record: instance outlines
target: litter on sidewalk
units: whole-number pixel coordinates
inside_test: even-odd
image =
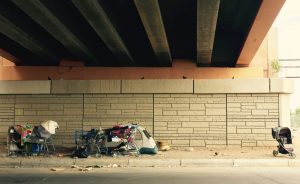
[[[157,142],[158,148],[160,151],[169,151],[171,148],[167,143],[162,141],[159,141]]]

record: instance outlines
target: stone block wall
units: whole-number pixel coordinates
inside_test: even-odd
[[[0,95],[0,139],[1,143],[5,143],[8,125],[30,123],[28,124],[36,125],[45,120],[51,119],[59,122],[60,128],[54,138],[56,144],[67,146],[74,146],[74,130],[88,130],[101,127],[103,128],[110,127],[117,124],[123,124],[129,122],[137,122],[146,127],[156,140],[168,141],[171,146],[178,147],[201,147],[230,146],[245,147],[272,146],[277,143],[271,138],[271,128],[277,126],[279,122],[279,93],[251,94],[172,94],[167,93],[161,94],[101,94],[68,94],[4,95]]]
[[[147,129],[152,135],[153,131],[153,94],[86,94],[84,100],[84,115],[83,130],[89,130],[92,128],[98,128],[100,127],[105,128],[110,127],[117,124],[122,124],[130,122],[135,122],[147,128]]]
[[[170,145],[178,147],[181,146],[187,147],[191,146],[196,147],[226,146],[226,94],[212,94],[208,95],[192,94],[154,94],[154,137],[158,140],[168,141]]]
[[[15,107],[14,109],[15,96],[13,95],[0,95],[0,143],[6,143],[6,139],[8,132],[8,127],[12,125],[14,125],[14,119]]]
[[[15,124],[26,124],[37,125],[41,122],[47,120],[53,120],[59,122],[59,128],[53,138],[56,144],[68,146],[74,145],[74,130],[82,130],[83,104],[83,94],[79,95],[15,95]]]
[[[271,128],[275,127],[279,125],[279,94],[227,94],[227,136],[229,146],[247,147],[268,146],[275,146],[276,144],[271,135]]]
[[[56,144],[67,146],[74,146],[74,132],[77,130],[89,130],[92,128],[106,128],[118,124],[122,124],[130,122],[136,122],[147,128],[149,133],[153,134],[153,94],[74,94],[66,95],[58,94],[56,95],[53,94],[49,95],[0,95],[0,139],[1,143],[6,143],[7,130],[9,125],[25,124],[27,123],[33,126],[39,124],[43,121],[51,119],[57,121],[60,127],[57,131],[57,134],[52,137]]]

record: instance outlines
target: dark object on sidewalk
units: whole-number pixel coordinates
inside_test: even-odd
[[[89,155],[87,147],[84,145],[82,146],[76,148],[78,149],[76,149],[74,154],[73,157],[83,158],[87,158]]]
[[[163,151],[169,151],[171,149],[169,145],[168,146],[167,142],[161,141],[157,141],[158,150]]]
[[[275,158],[278,154],[279,153],[283,154],[287,154],[291,157],[289,158],[296,158],[296,154],[292,152],[294,151],[294,149],[292,144],[292,140],[291,131],[288,127],[274,127],[276,128],[272,128],[272,135],[273,139],[275,139],[278,143],[277,150],[273,150],[273,155]]]

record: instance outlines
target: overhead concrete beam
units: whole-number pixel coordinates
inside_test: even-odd
[[[43,80],[45,81],[0,81],[0,94],[50,94],[50,89],[51,81],[47,81]]]
[[[238,59],[236,65],[241,66],[248,66],[252,60],[262,42],[267,34],[273,23],[275,19],[280,11],[286,0],[276,0],[278,1],[270,0],[263,0],[260,8],[248,35],[243,47],[241,51]]]
[[[45,47],[40,43],[28,34],[14,24],[9,20],[3,16],[1,14],[0,16],[0,33],[1,33],[12,40],[31,52],[36,55],[42,58],[45,58],[53,60],[58,60],[58,58]]]
[[[106,13],[102,7],[97,0],[72,0],[72,2],[79,11],[85,18],[98,35],[103,41],[115,56],[121,60],[127,62],[127,64],[131,64],[135,62],[134,61],[131,55],[124,42],[117,31]]]
[[[159,5],[158,0],[134,0],[135,5],[137,9],[143,24],[147,34],[153,50],[159,65],[164,66],[171,66],[171,55],[169,46],[161,14]]]
[[[40,1],[34,0],[13,0],[11,1],[15,4],[22,10],[30,17],[34,20],[48,32],[58,41],[63,45],[70,51],[81,59],[85,58],[88,59],[94,63],[97,63],[97,59],[94,56],[89,50],[71,31]]]
[[[119,80],[53,80],[52,83],[51,89],[51,93],[56,94],[63,94],[67,93],[74,94],[80,93],[78,94],[87,93],[120,93],[121,89],[121,81]]]
[[[160,79],[162,80],[122,80],[122,93],[193,93],[193,80],[191,79],[166,80]]]
[[[4,50],[0,48],[0,56],[6,59],[15,64],[19,63],[22,61],[20,59],[16,57]]]
[[[200,66],[208,66],[211,64],[212,54],[215,36],[216,27],[217,23],[218,15],[219,10],[220,0],[197,0],[197,65]]]

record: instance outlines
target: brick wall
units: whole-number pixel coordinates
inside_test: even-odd
[[[270,146],[275,145],[275,141],[271,138],[270,128],[277,126],[279,121],[278,94],[271,94],[266,94],[100,94],[36,95],[0,95],[0,139],[1,143],[5,143],[7,132],[7,126],[14,124],[23,124],[28,123],[36,125],[45,120],[51,119],[59,122],[60,128],[54,137],[55,143],[67,146],[74,146],[74,140],[73,136],[75,130],[110,127],[116,124],[121,124],[129,122],[137,122],[146,127],[151,134],[154,134],[155,140],[164,140],[169,142],[171,146],[180,147],[193,146],[191,147],[235,146],[242,147]]]
[[[274,141],[271,135],[271,128],[278,126],[279,120],[279,108],[278,104],[279,102],[279,98],[278,94],[227,94],[227,123],[228,141],[228,145],[232,146],[245,147],[268,146],[272,146],[276,145],[276,141]]]
[[[221,145],[226,145],[226,95],[222,94],[214,95],[186,94],[154,94],[154,131],[155,139],[160,140],[168,141],[171,146],[192,146],[199,147]]]

